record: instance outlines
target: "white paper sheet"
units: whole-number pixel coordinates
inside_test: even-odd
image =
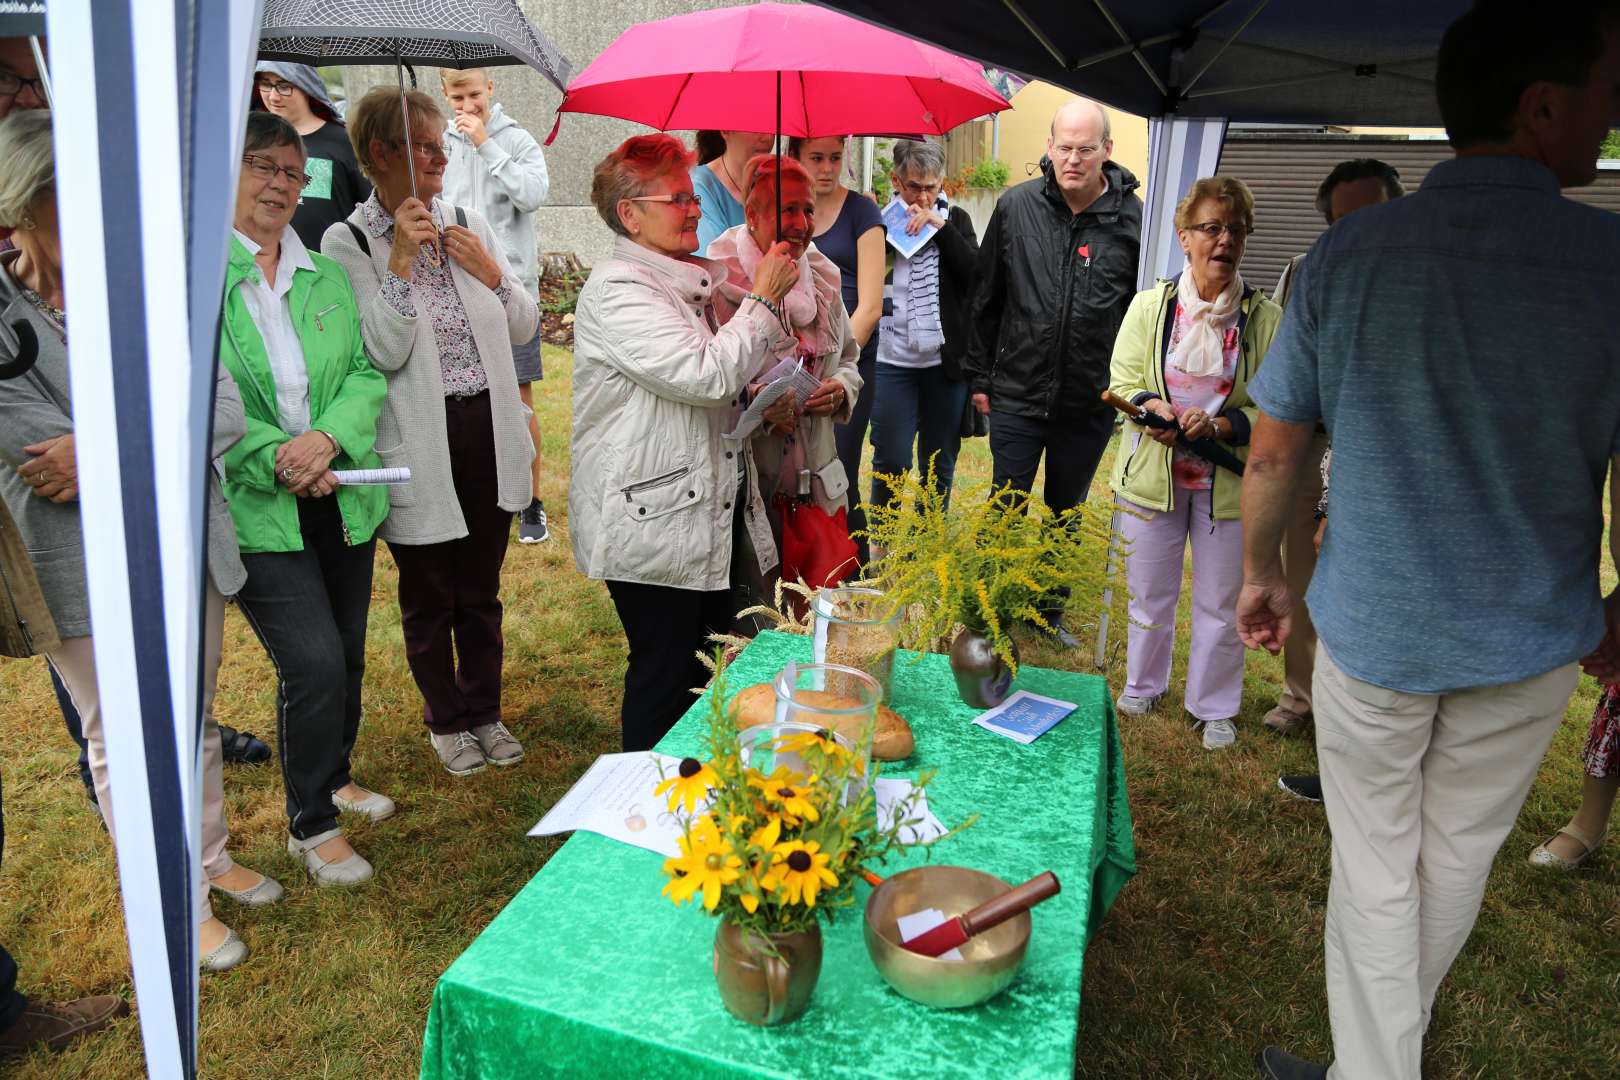
[[[875,782],[876,814],[880,828],[887,828],[915,786],[911,780],[878,777]],[[926,791],[917,800],[911,816],[921,818],[921,823],[904,828],[899,836],[902,842],[908,844],[932,843],[949,831],[932,813],[927,806]]]
[[[819,388],[820,384],[810,373],[805,371],[801,360],[791,357],[781,361],[755,381],[765,384],[739,419],[733,431],[723,437],[735,441],[749,438],[763,424],[765,411],[788,393],[796,395],[798,407],[802,408],[811,395]]]
[[[407,467],[346,470],[336,470],[333,474],[340,485],[390,485],[407,483],[411,478],[411,470]]]
[[[527,835],[542,836],[583,829],[672,858],[681,855],[677,839],[683,835],[680,824],[668,810],[667,796],[655,796],[652,792],[661,779],[659,769],[661,763],[664,779],[676,774],[681,759],[649,751],[601,755],[567,793],[550,810]]]
[[[941,910],[929,908],[906,915],[897,916],[897,926],[903,942],[910,942],[947,921],[947,917]],[[935,958],[945,960],[960,961],[964,959],[958,948],[952,948]]]

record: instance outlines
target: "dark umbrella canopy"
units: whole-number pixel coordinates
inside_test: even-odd
[[[404,64],[459,68],[526,64],[546,76],[560,90],[564,89],[573,69],[560,50],[525,18],[516,0],[265,0],[259,58],[316,65]]]
[[[1063,86],[1127,111],[1146,116],[1221,117],[1247,122],[1434,125],[1439,122],[1434,93],[1435,60],[1443,30],[1469,7],[1472,0],[943,0],[927,5],[903,5],[884,0],[816,0],[826,5],[993,65]]]

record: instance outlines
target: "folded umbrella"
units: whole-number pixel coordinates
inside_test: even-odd
[[[1245,473],[1243,461],[1211,439],[1190,440],[1177,429],[1176,445],[1214,465],[1227,469],[1240,477]],[[1163,430],[1178,427],[1175,423],[1106,390],[1102,395],[1102,400],[1135,422],[1145,426]]]

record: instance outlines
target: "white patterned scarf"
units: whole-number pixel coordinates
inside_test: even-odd
[[[1172,361],[1175,367],[1191,376],[1199,377],[1218,376],[1224,372],[1224,324],[1238,312],[1245,285],[1240,274],[1235,273],[1232,281],[1214,301],[1201,300],[1190,266],[1181,273],[1177,288],[1177,299],[1187,318],[1187,324]]]

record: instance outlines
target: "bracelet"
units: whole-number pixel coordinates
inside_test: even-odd
[[[763,296],[755,292],[751,292],[746,295],[745,299],[751,299],[756,301],[766,307],[779,322],[783,322],[783,317],[781,309],[774,303]]]
[[[326,437],[333,446],[334,455],[339,455],[343,452],[341,446],[332,434],[322,429],[312,429],[318,431]]]

